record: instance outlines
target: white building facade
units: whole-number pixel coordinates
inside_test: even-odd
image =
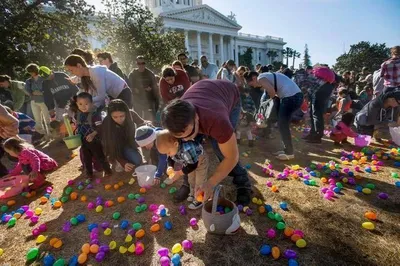
[[[206,55],[209,61],[218,65],[230,59],[234,60],[239,66],[239,53],[243,54],[248,48],[252,48],[253,54],[252,64],[255,65],[259,63],[263,65],[273,63],[270,61],[282,61],[282,51],[285,43],[282,38],[269,36],[259,36],[238,32],[242,27],[237,23],[233,16],[225,16],[209,6],[202,4],[202,0],[145,0],[146,7],[156,16],[160,16],[164,23],[165,32],[171,30],[181,32],[185,35],[185,46],[189,56],[192,60],[197,59],[199,60],[202,55]],[[276,51],[278,55],[275,59],[267,56],[268,51]]]

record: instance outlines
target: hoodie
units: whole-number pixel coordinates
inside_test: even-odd
[[[355,123],[356,126],[369,126],[381,124],[390,122],[397,121],[397,117],[399,116],[399,107],[394,108],[390,107],[385,109],[384,107],[384,101],[389,98],[395,98],[400,103],[400,91],[389,91],[388,93],[382,94],[378,97],[369,102],[363,107],[361,111],[356,114]]]
[[[44,80],[43,85],[43,91],[45,103],[49,110],[54,110],[55,107],[60,108],[65,108],[69,99],[75,95],[78,91],[78,87],[72,84],[67,80],[68,76],[62,72],[53,72],[53,78]]]
[[[112,71],[105,66],[89,66],[90,79],[95,87],[88,91],[93,97],[93,103],[96,107],[105,106],[105,99],[107,95],[111,96],[112,98],[116,99],[124,89],[128,87],[126,83],[122,78]]]

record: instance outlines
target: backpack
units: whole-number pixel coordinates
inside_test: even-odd
[[[265,102],[261,103],[257,113],[255,116],[256,123],[257,127],[261,128],[265,128],[267,127],[269,123],[274,123],[278,121],[278,115],[280,100],[278,97],[274,97],[274,98],[266,100]],[[277,81],[276,74],[272,73],[274,77],[274,87],[276,93],[277,91]]]

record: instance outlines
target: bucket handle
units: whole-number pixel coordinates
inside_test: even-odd
[[[214,193],[212,201],[212,208],[211,213],[214,214],[217,212],[217,207],[219,196],[224,196],[224,190],[222,185],[215,186]]]

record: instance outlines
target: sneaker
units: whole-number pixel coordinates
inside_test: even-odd
[[[124,172],[124,170],[125,170],[119,162],[116,162],[115,167],[115,171],[118,173]]]
[[[286,154],[285,153],[284,151],[278,151],[274,153],[272,153],[274,156],[278,156],[282,154]]]
[[[188,198],[188,196],[190,192],[190,190],[189,186],[185,185],[182,185],[179,190],[175,193],[174,197],[174,201],[177,202],[181,202]]]
[[[250,147],[254,147],[254,140],[249,140],[248,143],[249,148]]]
[[[188,208],[192,210],[195,210],[200,208],[204,205],[203,204],[202,202],[199,202],[195,200],[193,202],[189,204]]]
[[[193,202],[194,200],[194,196],[193,195],[189,195],[187,199],[188,202]]]
[[[281,154],[277,156],[276,157],[276,158],[282,161],[287,161],[293,159],[294,159],[294,155],[292,154],[293,155]]]
[[[249,188],[238,188],[237,191],[237,204],[239,204],[243,206],[248,206],[250,204],[251,198],[251,189]]]

